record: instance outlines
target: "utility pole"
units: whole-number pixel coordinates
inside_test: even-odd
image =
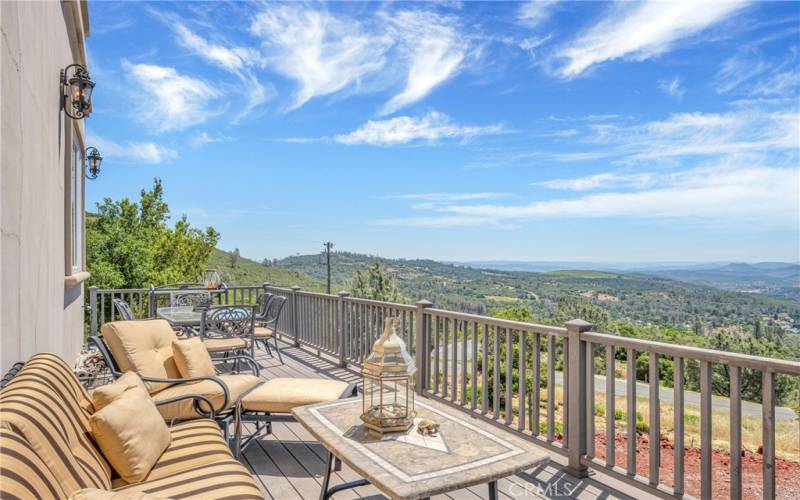
[[[326,256],[327,276],[327,280],[326,293],[329,294],[331,293],[331,250],[334,245],[332,242],[325,242],[324,244]]]

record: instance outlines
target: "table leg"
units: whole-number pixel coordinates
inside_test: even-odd
[[[325,466],[326,472],[323,481],[319,499],[322,500],[326,500],[332,496],[337,492],[370,484],[367,480],[362,479],[344,483],[330,487],[330,477],[334,468],[334,461],[338,462],[338,458],[333,455],[332,453],[328,452]]]
[[[488,483],[489,495],[489,500],[497,500],[497,483],[496,481],[492,481]]]

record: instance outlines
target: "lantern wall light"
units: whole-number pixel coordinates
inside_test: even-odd
[[[91,80],[87,69],[83,66],[79,64],[71,64],[61,71],[62,99],[62,108],[67,116],[74,119],[82,119],[90,115],[92,111],[92,104],[91,97],[95,82]]]
[[[95,147],[90,147],[86,149],[86,168],[87,170],[86,177],[90,179],[96,179],[100,171],[100,168],[103,158]]]

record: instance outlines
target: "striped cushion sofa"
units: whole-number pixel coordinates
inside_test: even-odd
[[[117,476],[92,439],[89,424],[89,417],[93,410],[91,398],[65,362],[54,354],[39,354],[32,357],[12,380],[0,392],[0,499],[98,498],[175,499],[186,498],[255,500],[264,498],[247,469],[232,456],[219,428],[212,419],[198,419],[171,426],[171,443],[143,482],[128,484]],[[86,495],[89,489],[101,490],[98,496]]]

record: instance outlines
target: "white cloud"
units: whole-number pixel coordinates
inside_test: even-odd
[[[611,7],[607,16],[560,50],[558,56],[565,64],[556,70],[560,76],[567,78],[576,77],[594,65],[624,57],[638,61],[645,60],[669,50],[676,41],[698,33],[723,19],[744,6],[744,2],[736,0],[721,2],[703,2],[699,1],[671,2],[651,0],[641,3],[621,2]]]
[[[436,112],[431,112],[419,118],[407,116],[402,116],[380,121],[369,121],[358,129],[347,134],[335,136],[334,141],[345,144],[366,144],[376,146],[386,146],[406,144],[421,141],[435,142],[441,140],[466,140],[480,135],[497,134],[505,131],[502,125],[497,124],[485,126],[467,126],[455,124],[444,114]]]
[[[128,77],[138,90],[137,101],[139,108],[136,112],[143,122],[153,125],[159,131],[179,130],[204,122],[215,113],[209,102],[221,96],[220,92],[201,80],[178,73],[175,68],[148,64],[134,64],[123,60],[122,65]]]
[[[521,4],[517,12],[517,18],[518,22],[530,28],[534,28],[539,26],[549,19],[552,14],[553,8],[558,2],[555,0],[529,0]]]
[[[298,83],[299,87],[290,108],[298,108],[313,98],[338,92],[350,86],[358,86],[364,77],[384,67],[386,60],[385,54],[392,42],[387,34],[371,34],[356,20],[343,17],[336,17],[323,10],[316,10],[297,4],[268,4],[254,19],[250,28],[252,33],[261,38],[266,52],[267,63],[276,71]]]
[[[174,160],[178,158],[178,153],[173,149],[159,145],[153,142],[139,142],[129,141],[124,143],[120,143],[100,137],[92,136],[92,144],[97,147],[103,157],[110,160],[117,159],[126,160],[138,163],[142,163],[157,164]]]
[[[435,213],[427,217],[416,217],[392,220],[392,224],[437,227],[446,226],[518,223],[523,220],[553,218],[581,218],[585,219],[618,217],[644,219],[678,219],[708,223],[741,224],[759,224],[765,226],[796,227],[800,217],[800,169],[772,167],[758,165],[746,166],[733,164],[714,167],[699,167],[660,177],[660,185],[628,192],[613,192],[592,194],[576,198],[563,198],[535,201],[520,205],[479,204],[456,204],[435,208]]]
[[[630,160],[645,160],[674,158],[686,156],[731,155],[756,152],[773,153],[782,150],[794,151],[799,147],[800,127],[800,116],[796,111],[772,110],[762,106],[758,108],[746,108],[724,113],[676,113],[664,120],[635,125],[620,126],[609,124],[593,127],[596,133],[595,143],[610,146],[609,152],[625,156]]]
[[[533,183],[534,186],[540,186],[548,189],[563,190],[584,191],[628,187],[640,188],[652,185],[657,177],[653,173],[621,174],[608,172],[584,177],[568,179],[557,179]]]
[[[666,93],[671,96],[680,100],[684,96],[685,90],[682,86],[681,78],[675,75],[672,79],[668,80],[659,80],[659,88]]]
[[[202,131],[194,136],[190,141],[191,145],[195,147],[199,147],[203,145],[227,141],[232,139],[230,137],[219,135],[210,135],[207,131]]]
[[[228,47],[210,42],[193,32],[183,24],[171,19],[170,25],[175,31],[179,43],[211,64],[219,67],[237,76],[240,80],[242,89],[247,97],[247,101],[237,118],[242,118],[260,105],[267,101],[270,96],[268,91],[255,75],[252,68],[263,65],[263,58],[258,50],[245,47]]]
[[[402,51],[408,59],[408,71],[404,89],[385,104],[381,111],[382,115],[390,114],[405,106],[418,101],[428,95],[431,91],[456,73],[465,57],[467,49],[467,42],[458,31],[455,18],[424,11],[405,11],[390,14],[388,17],[396,35],[401,41]]]
[[[591,151],[589,152],[561,153],[551,155],[551,158],[558,161],[567,162],[578,162],[596,160],[608,156],[608,153],[597,151]]]
[[[764,72],[770,68],[770,64],[761,58],[750,54],[739,53],[729,58],[722,62],[715,78],[716,82],[716,91],[721,94],[729,93],[750,79]]]
[[[796,99],[800,94],[800,71],[795,69],[784,71],[780,71],[773,74],[767,78],[755,84],[752,89],[751,95],[763,97],[792,97]]]

